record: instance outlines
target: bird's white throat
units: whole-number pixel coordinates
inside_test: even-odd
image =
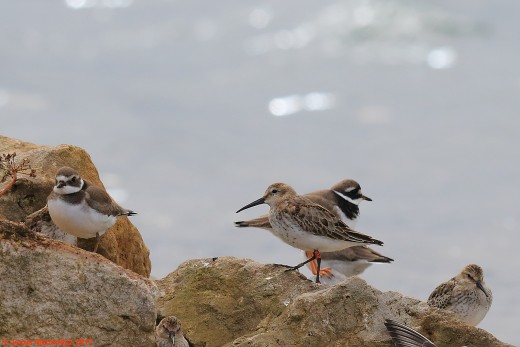
[[[334,194],[335,193],[345,200],[346,200],[352,203],[352,204],[359,205],[359,204],[363,199],[361,198],[357,199],[353,199],[347,196],[336,190],[334,190]]]
[[[80,186],[74,186],[66,185],[62,187],[60,187],[54,186],[53,191],[58,194],[63,195],[72,194],[80,191],[84,184],[84,182],[81,178],[81,182]],[[62,181],[66,181],[65,180],[63,176],[58,176],[60,177],[57,177],[58,182]]]

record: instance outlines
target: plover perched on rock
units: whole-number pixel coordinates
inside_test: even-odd
[[[96,243],[93,251],[96,252],[99,244],[99,237],[105,233],[107,229],[115,224],[117,217],[122,216],[130,216],[137,213],[123,208],[113,201],[109,195],[102,189],[81,178],[80,174],[75,170],[69,167],[62,167],[57,172],[55,181],[55,185],[47,200],[48,209],[52,220],[61,230],[80,238],[96,238]]]

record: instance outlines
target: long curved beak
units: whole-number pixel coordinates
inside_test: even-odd
[[[168,333],[169,338],[172,342],[173,345],[175,345],[175,333],[173,332],[169,332],[169,335]]]
[[[249,208],[255,206],[265,203],[265,199],[263,197],[243,207],[236,212],[237,213],[241,211]]]
[[[372,201],[372,199],[366,196],[362,195],[361,194],[361,198],[364,200],[368,201]]]
[[[483,286],[480,280],[477,280],[476,283],[477,287],[483,291],[486,296],[487,298],[488,296],[488,295]]]

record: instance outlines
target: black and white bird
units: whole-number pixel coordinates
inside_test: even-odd
[[[87,239],[96,237],[96,243],[93,251],[96,252],[99,244],[99,237],[105,233],[107,229],[115,224],[117,217],[135,215],[136,213],[120,206],[115,202],[112,199],[106,191],[81,178],[80,174],[75,170],[69,167],[63,167],[58,170],[55,179],[55,185],[52,192],[48,197],[47,202],[49,213],[53,222],[62,230],[77,237]]]

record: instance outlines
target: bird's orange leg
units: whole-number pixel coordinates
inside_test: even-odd
[[[317,266],[317,272],[316,279],[316,283],[321,283],[320,280],[320,275],[321,259],[321,255],[319,251],[320,250],[315,249],[314,252],[314,258],[316,258]]]
[[[320,275],[321,277],[325,277],[329,279],[333,277],[335,277],[334,276],[330,267],[325,267],[327,268],[320,269]],[[317,264],[316,260],[313,260],[309,262],[309,266],[313,275],[317,275]],[[306,251],[305,253],[306,257],[310,259],[311,258],[313,257],[313,252],[311,251]]]

